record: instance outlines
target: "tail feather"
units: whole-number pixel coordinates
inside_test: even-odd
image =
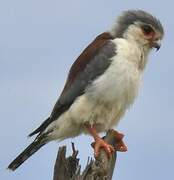
[[[47,142],[43,140],[44,139],[40,137],[40,138],[37,139],[33,142],[20,154],[9,164],[8,169],[12,170],[13,171],[15,170],[25,161],[32,155],[39,150],[42,146],[46,144]]]

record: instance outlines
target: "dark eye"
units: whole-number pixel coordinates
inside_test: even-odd
[[[154,32],[152,27],[149,25],[144,25],[143,24],[142,29],[144,33],[144,34],[148,35]]]

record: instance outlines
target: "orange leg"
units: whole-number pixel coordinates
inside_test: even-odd
[[[96,131],[95,127],[88,125],[86,125],[86,127],[90,133],[93,137],[95,141],[94,144],[94,156],[97,157],[98,157],[99,153],[101,148],[103,148],[108,155],[108,157],[110,157],[114,151],[126,152],[127,151],[127,147],[123,141],[124,134],[123,136],[123,134],[118,132],[118,131],[113,130],[114,134],[115,134],[115,138],[117,143],[116,142],[116,146],[115,148],[111,145],[106,142],[101,138],[99,136]]]
[[[99,136],[97,133],[96,129],[93,127],[89,125],[86,125],[86,127],[90,133],[93,137],[95,141],[94,146],[94,156],[97,157],[98,157],[100,150],[100,148],[103,148],[108,155],[109,158],[115,150],[115,148],[111,145],[106,142],[101,138]]]

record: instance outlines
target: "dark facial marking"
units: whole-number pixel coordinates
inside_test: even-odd
[[[147,35],[152,33],[153,32],[154,32],[153,28],[149,25],[144,25],[141,27],[145,35],[146,33]]]
[[[155,32],[153,28],[149,25],[146,24],[141,26],[143,32],[145,36],[149,37],[153,37],[153,36]]]

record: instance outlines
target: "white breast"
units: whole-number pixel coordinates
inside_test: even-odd
[[[139,87],[141,79],[142,72],[138,67],[138,62],[140,61],[141,57],[141,53],[139,49],[135,46],[135,47],[130,44],[125,40],[121,39],[117,39],[112,42],[116,43],[116,55],[112,58],[112,62],[110,66],[105,73],[93,82],[92,86],[89,87],[86,92],[88,96],[95,100],[100,101],[104,103],[118,103],[122,105],[123,107],[127,107],[131,104],[132,104],[137,94]]]
[[[142,72],[138,67],[141,60],[141,53],[138,47],[130,43],[123,39],[116,39],[112,41],[116,44],[116,55],[112,58],[112,62],[111,64],[104,74],[94,81],[86,90],[85,94],[79,97],[72,105],[69,110],[59,117],[58,121],[55,121],[53,126],[57,126],[57,130],[55,132],[54,137],[58,138],[62,138],[68,137],[75,136],[83,131],[84,133],[83,124],[86,123],[95,124],[95,126],[99,132],[107,130],[111,128],[118,123],[120,119],[125,112],[128,107],[133,103],[137,95],[141,80]]]
[[[114,125],[117,124],[121,117],[124,113],[127,108],[133,103],[135,98],[137,95],[139,87],[141,80],[141,76],[142,72],[138,68],[138,63],[141,57],[141,53],[139,49],[135,46],[133,46],[125,40],[121,39],[116,39],[112,41],[116,44],[116,54],[113,58],[110,66],[104,74],[97,79],[86,89],[86,93],[81,97],[77,100],[71,108],[71,114],[73,118],[77,123],[80,116],[80,122],[89,122],[92,124],[98,124],[98,131],[106,130],[110,128]]]

